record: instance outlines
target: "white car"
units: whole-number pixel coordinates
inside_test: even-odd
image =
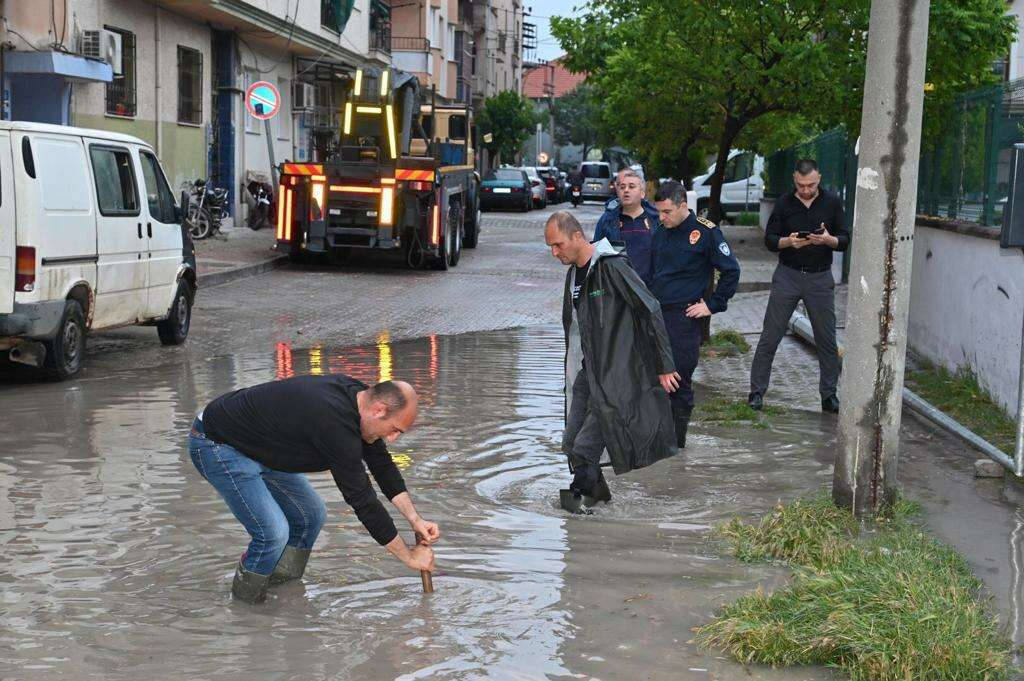
[[[132,324],[155,325],[162,344],[181,344],[187,339],[197,285],[194,249],[181,224],[181,214],[153,149],[141,139],[117,133],[64,126],[0,121],[0,352],[5,352],[11,361],[40,367],[53,379],[71,378],[83,365],[87,332]]]
[[[732,150],[729,155],[725,170],[720,199],[725,214],[734,214],[742,212],[757,212],[764,193],[764,183],[762,175],[764,168],[764,158],[751,152]],[[692,183],[696,201],[693,207],[699,215],[707,215],[711,176],[716,168],[713,163],[704,174],[694,177]]]
[[[523,167],[520,169],[526,172],[531,184],[531,192],[533,200],[533,206],[536,208],[543,208],[547,206],[547,195],[545,183],[539,174],[536,167]]]

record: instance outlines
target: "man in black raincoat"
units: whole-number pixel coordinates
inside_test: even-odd
[[[577,220],[569,212],[557,211],[546,222],[545,239],[554,257],[568,267],[563,304],[563,321],[566,337],[566,423],[563,447],[574,475],[570,489],[562,493],[562,505],[569,511],[584,512],[597,501],[610,501],[610,494],[600,469],[602,451],[606,449],[616,475],[647,466],[676,453],[675,436],[668,394],[680,385],[659,304],[627,261],[606,239],[590,244]]]

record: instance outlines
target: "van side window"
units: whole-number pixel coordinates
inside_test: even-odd
[[[150,216],[156,221],[167,224],[175,224],[175,206],[173,196],[161,169],[158,161],[154,155],[142,150],[140,157]]]
[[[130,152],[126,149],[92,146],[89,150],[95,178],[99,210],[103,216],[120,215],[139,215],[138,192],[134,174]]]

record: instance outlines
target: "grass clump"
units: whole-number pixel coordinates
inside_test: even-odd
[[[742,333],[732,329],[723,329],[712,334],[706,343],[701,346],[701,357],[732,356],[749,352],[750,346]]]
[[[985,389],[979,385],[977,377],[969,367],[961,367],[954,373],[943,367],[925,364],[921,369],[908,372],[906,378],[907,387],[978,435],[1011,456],[1015,448],[1015,423]]]
[[[759,226],[760,222],[760,216],[758,212],[740,212],[735,217],[733,224],[743,226]]]
[[[935,541],[905,519],[916,511],[915,505],[902,502],[862,534],[860,524],[849,512],[836,507],[823,496],[778,506],[756,526],[731,521],[721,530],[742,560],[778,559],[792,564],[796,571],[792,584],[769,595],[759,590],[725,607],[714,622],[696,629],[698,640],[705,646],[720,648],[744,663],[755,662],[780,666],[817,664],[838,668],[854,679],[900,680],[905,679],[1007,679],[1010,674],[1010,645],[978,596],[981,586],[959,554]]]
[[[745,424],[749,424],[757,428],[768,428],[764,416],[776,416],[784,412],[783,408],[767,404],[760,413],[750,408],[746,401],[723,398],[712,398],[697,403],[694,409],[692,418],[694,422],[701,423],[727,426]]]

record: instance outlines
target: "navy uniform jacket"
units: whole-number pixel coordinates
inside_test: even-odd
[[[740,272],[740,266],[720,230],[711,222],[703,218],[697,218],[691,210],[689,215],[678,227],[670,229],[659,223],[652,236],[652,246],[654,266],[654,277],[651,290],[663,306],[697,303],[703,298],[716,268],[720,273],[719,281],[712,295],[704,301],[713,314],[727,310],[727,301],[736,293]]]

